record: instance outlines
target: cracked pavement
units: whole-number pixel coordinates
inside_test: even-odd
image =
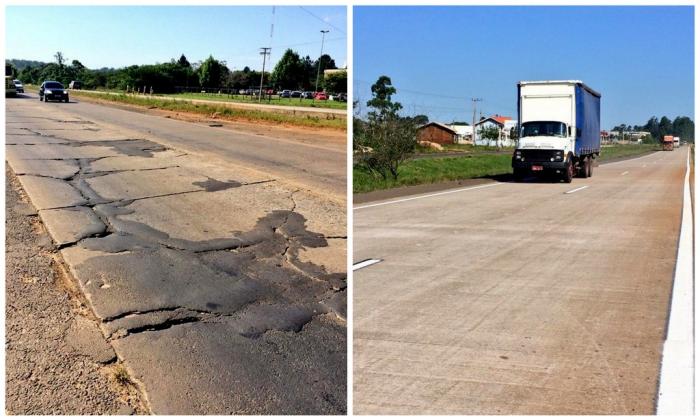
[[[86,119],[70,105],[56,106],[25,98],[6,101],[6,157],[100,323],[100,328],[133,379],[138,383],[151,411],[156,414],[343,414],[346,410],[346,220],[344,203],[266,173],[169,146],[166,140],[151,135],[149,127],[124,129],[106,122]],[[153,117],[152,125],[173,123],[166,119]]]

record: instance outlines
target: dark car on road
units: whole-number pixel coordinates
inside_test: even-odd
[[[67,103],[69,102],[69,96],[68,92],[65,88],[60,82],[54,81],[44,81],[41,85],[39,89],[39,97],[40,101],[45,101],[54,100],[63,101]]]

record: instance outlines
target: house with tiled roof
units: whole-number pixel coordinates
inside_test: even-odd
[[[510,136],[512,128],[517,127],[517,120],[510,117],[496,114],[489,117],[483,118],[475,124],[477,134],[476,139],[476,144],[479,145],[505,147],[514,145],[514,141]],[[495,128],[499,130],[499,138],[494,140],[492,139],[483,139],[479,134],[480,130],[485,130]]]

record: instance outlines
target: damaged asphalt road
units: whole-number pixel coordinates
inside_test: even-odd
[[[100,323],[100,328],[135,382],[139,384],[151,411],[156,414],[341,414],[346,412],[346,248],[345,206],[303,189],[293,189],[270,176],[231,165],[214,164],[184,150],[173,150],[142,132],[127,130],[70,114],[70,107],[54,107],[48,116],[45,105],[25,98],[7,102],[6,157]]]

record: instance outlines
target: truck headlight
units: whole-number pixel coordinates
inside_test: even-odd
[[[69,92],[67,90],[63,90],[63,94],[67,94]]]
[[[45,90],[45,94],[50,94],[53,92],[50,90]]]

